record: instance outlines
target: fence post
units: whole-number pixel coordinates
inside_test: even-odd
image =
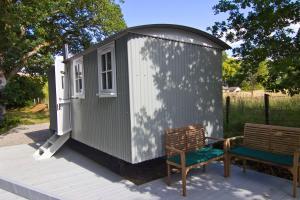
[[[265,124],[269,124],[269,94],[264,94],[264,99],[265,113]]]
[[[229,122],[229,117],[230,103],[230,98],[228,95],[226,98],[226,124],[228,128]]]

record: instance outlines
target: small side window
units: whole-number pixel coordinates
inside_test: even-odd
[[[116,83],[116,67],[115,63],[116,63],[115,59],[114,44],[112,43],[110,44],[105,46],[98,49],[98,73],[99,91],[98,96],[101,97],[115,97],[117,96]]]
[[[72,69],[73,73],[73,96],[79,98],[84,98],[84,79],[83,62],[82,57],[73,61],[73,65]]]

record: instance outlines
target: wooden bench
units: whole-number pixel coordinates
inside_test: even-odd
[[[245,173],[246,160],[250,160],[272,165],[280,167],[287,169],[292,173],[293,177],[293,196],[296,197],[297,183],[300,179],[299,155],[300,149],[300,128],[295,128],[269,125],[255,124],[246,123],[244,129],[244,136],[229,138],[226,140],[226,144],[228,151],[226,154],[226,159],[228,159],[226,170],[228,169],[227,175],[230,175],[230,165],[232,157],[244,160],[243,161],[243,168]],[[242,140],[239,145],[232,146],[234,141],[240,138]]]
[[[216,141],[221,141],[225,142],[225,140],[223,139],[208,137],[205,136],[205,129],[200,124],[196,124],[185,127],[170,129],[165,130],[165,147],[167,158],[166,165],[167,163],[167,184],[170,185],[170,175],[172,168],[176,168],[180,170],[182,175],[182,192],[183,196],[186,196],[186,177],[189,170],[197,167],[204,166],[213,161],[223,159],[224,157],[224,151],[220,149],[216,149],[211,147],[212,146],[207,146],[207,140],[210,139]],[[224,173],[228,170],[224,169]]]

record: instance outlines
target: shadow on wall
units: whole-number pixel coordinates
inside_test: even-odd
[[[204,125],[209,135],[218,136],[222,136],[223,126],[222,118],[221,63],[221,50],[204,47],[148,37],[134,36],[133,40],[139,45],[139,52],[135,52],[135,59],[140,59],[138,67],[140,72],[141,82],[148,82],[135,87],[135,92],[140,92],[140,96],[144,96],[142,102],[137,105],[135,104],[134,124],[132,140],[134,148],[134,163],[164,155],[163,143],[164,139],[164,129],[175,127],[179,127],[194,123],[200,123]]]

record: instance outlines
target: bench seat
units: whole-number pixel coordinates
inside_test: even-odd
[[[277,164],[281,165],[292,166],[293,164],[293,156],[289,155],[280,154],[263,151],[250,148],[248,147],[238,146],[229,150],[229,153],[237,155],[243,156],[260,160]]]
[[[183,196],[186,196],[186,181],[187,175],[190,170],[194,168],[198,168],[202,166],[205,170],[205,166],[214,161],[221,160],[226,161],[224,158],[226,150],[217,149],[212,147],[214,142],[222,142],[224,147],[226,146],[226,141],[222,138],[218,138],[214,137],[206,136],[206,132],[203,126],[199,124],[193,124],[185,127],[166,129],[165,132],[165,143],[167,171],[167,184],[170,185],[171,181],[171,174],[172,168],[177,170],[181,172],[182,180],[182,192]],[[224,164],[224,176],[228,176],[225,172],[229,171],[225,168],[229,165]]]
[[[224,151],[223,150],[210,147],[204,147],[194,151],[188,152],[184,155],[186,156],[185,162],[185,166],[191,166],[200,163],[206,162],[212,159],[223,155],[224,153]],[[180,155],[176,155],[168,158],[168,161],[181,165]]]
[[[292,190],[293,197],[297,197],[297,186],[300,181],[300,128],[258,124],[246,123],[244,129],[244,136],[238,136],[226,139],[226,152],[225,150],[226,163],[229,165],[225,168],[229,171],[225,172],[230,176],[230,162],[232,158],[239,159],[243,161],[243,171],[246,172],[246,164],[247,160],[251,160],[257,162],[264,163],[273,166],[275,166],[286,169],[292,174],[293,189]]]

